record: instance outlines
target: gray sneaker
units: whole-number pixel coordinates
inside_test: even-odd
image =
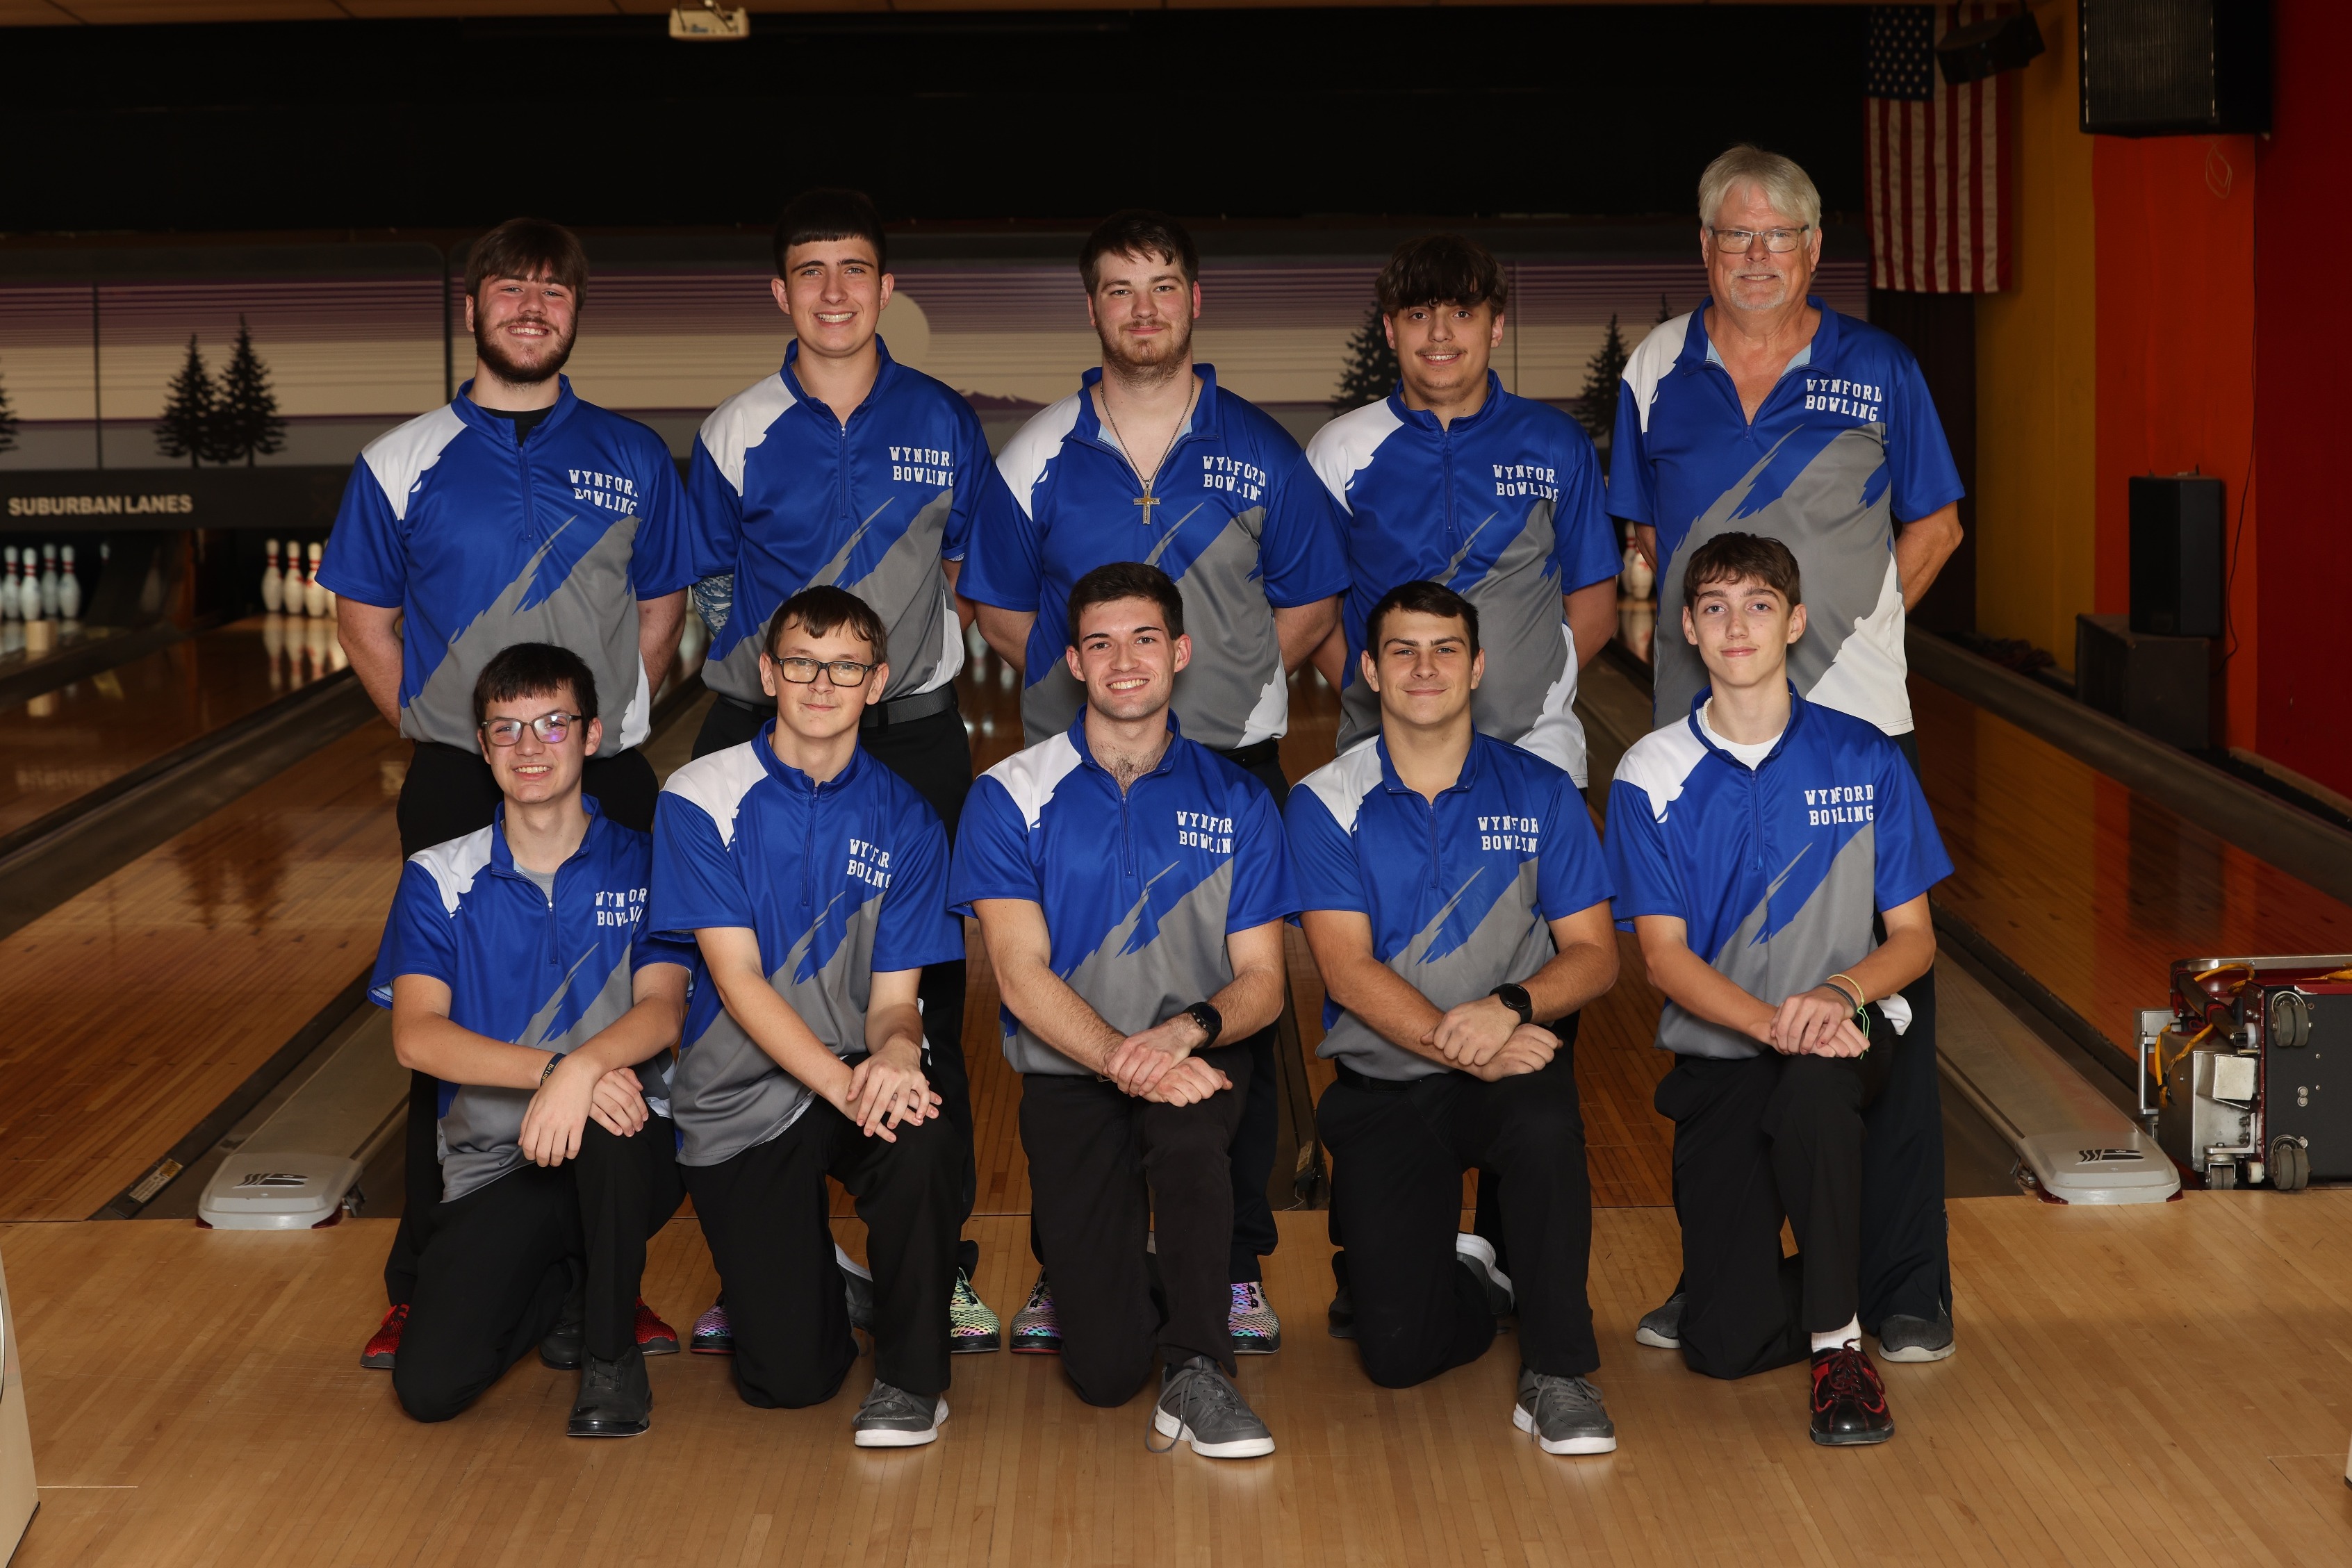
[[[1648,1347],[1672,1350],[1680,1348],[1679,1327],[1685,1294],[1678,1289],[1666,1301],[1640,1319],[1634,1336],[1637,1343]]]
[[[1491,1243],[1475,1234],[1459,1232],[1454,1239],[1457,1263],[1469,1270],[1478,1280],[1496,1317],[1509,1316],[1516,1309],[1515,1294],[1510,1278],[1498,1270],[1496,1255]]]
[[[939,1428],[950,1413],[945,1398],[914,1395],[877,1380],[858,1410],[854,1422],[854,1441],[856,1446],[871,1448],[901,1448],[925,1445],[936,1440]]]
[[[1522,1368],[1513,1421],[1517,1429],[1535,1435],[1544,1453],[1582,1455],[1613,1452],[1616,1448],[1614,1427],[1605,1409],[1600,1389],[1583,1377],[1566,1377],[1539,1374]]]
[[[1951,1356],[1955,1348],[1954,1325],[1948,1311],[1940,1311],[1934,1321],[1904,1314],[1891,1314],[1884,1320],[1878,1336],[1881,1359],[1891,1362],[1919,1363],[1938,1361]]]
[[[875,1317],[875,1299],[873,1279],[870,1270],[856,1262],[836,1245],[835,1261],[844,1277],[846,1306],[851,1327],[871,1334]]]
[[[1272,1454],[1276,1445],[1267,1427],[1256,1416],[1221,1366],[1208,1357],[1196,1355],[1163,1370],[1161,1390],[1154,1410],[1153,1429],[1170,1441],[1166,1448],[1154,1448],[1148,1436],[1146,1448],[1152,1452],[1170,1452],[1178,1441],[1189,1440],[1195,1453],[1210,1458],[1244,1458]]]

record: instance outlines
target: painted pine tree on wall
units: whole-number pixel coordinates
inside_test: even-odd
[[[1365,319],[1349,340],[1346,350],[1338,392],[1330,403],[1335,416],[1386,397],[1399,380],[1400,371],[1396,353],[1388,341],[1384,320],[1376,303],[1369,308]]]
[[[232,353],[221,375],[214,423],[215,460],[226,464],[241,460],[251,467],[259,455],[273,455],[284,450],[286,422],[278,413],[267,367],[256,352],[245,318],[240,316],[239,329]]]
[[[215,455],[215,423],[219,395],[200,351],[196,334],[191,334],[184,363],[167,386],[165,408],[154,429],[159,451],[167,457],[186,459],[192,468]]]
[[[19,429],[18,418],[4,384],[0,384],[0,454],[16,450]]]

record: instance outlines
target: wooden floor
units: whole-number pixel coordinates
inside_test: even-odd
[[[0,771],[0,834],[7,833],[143,764],[252,712],[340,665],[341,653],[332,642],[332,622],[257,616],[205,632],[0,711],[0,755],[9,761]]]
[[[1933,894],[2122,1049],[2129,1050],[2135,1009],[2165,1006],[2168,965],[2177,958],[2232,954],[2352,952],[2352,909],[1931,682],[1912,680],[1925,789],[1958,870]]]
[[[1877,1450],[1822,1451],[1803,1438],[1801,1368],[1727,1385],[1631,1343],[1632,1324],[1675,1273],[1673,1220],[1656,1208],[1597,1215],[1593,1294],[1620,1451],[1592,1458],[1546,1458],[1508,1424],[1514,1343],[1418,1390],[1377,1391],[1319,1322],[1328,1282],[1318,1217],[1289,1216],[1269,1282],[1289,1339],[1279,1355],[1245,1361],[1241,1382],[1281,1445],[1269,1460],[1231,1464],[1144,1452],[1145,1401],[1106,1412],[1080,1406],[1049,1357],[960,1357],[942,1440],[913,1453],[862,1453],[846,1437],[870,1360],[825,1407],[758,1412],[739,1403],[722,1361],[684,1355],[655,1362],[656,1428],[634,1442],[583,1443],[561,1436],[574,1381],[527,1360],[456,1422],[421,1427],[396,1410],[386,1376],[357,1368],[354,1324],[373,1318],[386,1221],[294,1235],[236,1235],[135,1222],[0,1227],[16,1314],[44,1504],[16,1565],[817,1563],[951,1568],[961,1563],[1503,1564],[1535,1563],[2341,1564],[2352,1552],[2352,1498],[2340,1479],[2352,1421],[2352,1193],[2234,1193],[2126,1210],[1973,1199],[1953,1207],[1961,1350],[1946,1364],[1885,1369],[1899,1436]],[[656,1239],[646,1294],[676,1321],[708,1300],[714,1276],[693,1225],[678,1221]],[[1023,1283],[1019,1220],[990,1220],[981,1287],[1002,1300]]]

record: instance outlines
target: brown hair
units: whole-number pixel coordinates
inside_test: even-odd
[[[1800,571],[1796,559],[1784,543],[1776,538],[1740,531],[1717,535],[1695,550],[1685,569],[1683,591],[1685,607],[1694,606],[1698,590],[1709,584],[1752,580],[1778,591],[1792,609],[1802,602]]]
[[[1088,295],[1093,294],[1098,282],[1100,258],[1107,254],[1155,256],[1177,265],[1187,286],[1198,280],[1199,269],[1197,250],[1188,232],[1173,218],[1150,209],[1130,208],[1113,213],[1091,232],[1078,257],[1082,279]]]
[[[875,664],[887,662],[887,632],[879,615],[861,598],[835,585],[816,585],[805,588],[787,599],[773,614],[767,627],[761,648],[772,660],[787,626],[796,623],[812,637],[823,637],[843,628],[866,643]]]
[[[1378,661],[1382,622],[1391,612],[1417,612],[1437,617],[1461,619],[1467,632],[1467,653],[1474,657],[1479,651],[1479,616],[1476,607],[1456,591],[1433,580],[1413,580],[1391,588],[1376,601],[1366,619],[1366,646]]]
[[[876,265],[883,271],[888,271],[887,244],[878,210],[864,192],[829,187],[811,189],[795,197],[784,209],[773,235],[773,258],[778,277],[783,277],[789,250],[797,245],[862,238],[872,246]]]
[[[585,663],[569,649],[549,643],[525,643],[510,645],[494,656],[478,674],[472,700],[478,727],[486,720],[488,705],[538,695],[553,695],[562,686],[570,685],[572,703],[583,722],[598,716],[598,698],[593,676]]]
[[[1507,289],[1502,266],[1484,246],[1459,235],[1443,232],[1407,241],[1396,248],[1376,281],[1376,296],[1381,314],[1391,317],[1404,309],[1436,304],[1469,307],[1484,302],[1499,314],[1507,304]]]
[[[1128,561],[1105,564],[1087,572],[1075,583],[1066,601],[1067,640],[1072,648],[1077,645],[1079,622],[1085,608],[1131,599],[1148,600],[1160,606],[1170,638],[1184,635],[1182,599],[1175,583],[1160,568],[1142,562]]]
[[[587,258],[577,236],[563,226],[542,219],[518,216],[500,224],[474,242],[467,254],[465,279],[467,297],[478,300],[484,282],[499,278],[544,279],[571,290],[576,306],[583,296],[588,272]]]

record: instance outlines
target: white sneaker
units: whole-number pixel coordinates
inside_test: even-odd
[[[1457,1260],[1477,1276],[1486,1293],[1495,1314],[1497,1318],[1511,1314],[1517,1307],[1512,1281],[1496,1267],[1497,1258],[1492,1244],[1475,1234],[1464,1232],[1454,1236],[1454,1249]]]

